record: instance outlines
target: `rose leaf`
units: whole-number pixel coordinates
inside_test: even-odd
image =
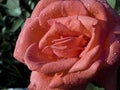
[[[86,88],[86,90],[105,90],[105,89],[97,86],[91,83],[89,83]]]

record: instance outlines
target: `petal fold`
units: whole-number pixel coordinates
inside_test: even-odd
[[[46,74],[50,74],[55,73],[63,72],[67,70],[71,67],[74,66],[72,65],[76,63],[75,62],[79,59],[75,58],[67,58],[69,59],[65,59],[59,60],[55,62],[48,63],[42,66],[41,71],[42,72]]]
[[[46,30],[42,28],[39,24],[38,18],[33,18],[35,19],[32,18],[28,18],[30,19],[27,19],[23,28],[19,36],[16,44],[14,53],[14,57],[21,62],[25,63],[24,62],[24,59],[23,58],[26,50],[32,43],[37,42],[42,38],[46,31]]]
[[[101,63],[101,60],[98,60],[96,61],[90,66],[91,67],[86,70],[73,73],[67,74],[67,75],[63,77],[63,80],[64,84],[68,85],[73,84],[74,85],[75,84],[79,85],[77,84],[82,84],[87,82],[87,80],[91,79],[95,74],[98,70]]]
[[[100,46],[98,45],[95,47],[87,53],[85,53],[87,54],[80,59],[80,60],[75,63],[69,71],[70,72],[74,72],[83,70],[89,68],[91,64],[95,61],[98,54],[99,54]]]
[[[81,2],[77,0],[73,1],[69,0],[71,1],[68,0],[64,0],[66,1],[57,1],[49,5],[43,10],[41,12],[39,16],[39,20],[40,24],[44,26],[47,25],[47,20],[52,19],[50,18],[55,18],[68,16],[79,15],[86,15],[87,13],[87,12],[84,6]]]
[[[34,43],[27,48],[27,49],[24,57],[25,63],[28,67],[30,70],[39,70],[43,64],[47,63],[51,61],[48,56],[47,58],[46,55],[42,53],[41,52],[39,48],[38,43]]]
[[[90,13],[91,14],[96,18],[100,20],[106,21],[107,20],[107,16],[105,8],[101,3],[96,0],[81,0],[87,9]]]

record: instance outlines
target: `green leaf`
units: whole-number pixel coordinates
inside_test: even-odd
[[[24,20],[21,18],[20,18],[15,21],[14,22],[12,26],[11,31],[14,32],[23,24]]]
[[[1,3],[3,0],[0,0]]]
[[[116,0],[107,0],[107,1],[113,9],[114,7],[115,9],[116,1]]]
[[[100,87],[93,85],[95,84],[89,83],[87,86],[86,90],[106,90],[104,88],[100,88]]]
[[[21,15],[21,9],[19,5],[19,0],[7,0],[7,4],[6,5],[8,9],[7,10],[8,14],[12,16],[17,16]]]

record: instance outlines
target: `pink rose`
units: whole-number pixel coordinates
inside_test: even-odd
[[[115,90],[116,71],[119,64],[120,54],[120,17],[116,15],[116,14],[107,3],[106,0],[40,0],[34,10],[30,18],[27,19],[23,28],[18,38],[15,49],[14,53],[14,57],[19,61],[27,65],[32,72],[31,77],[31,82],[28,88],[31,90],[73,90],[71,89],[78,90],[76,89],[84,90],[88,82],[92,81],[97,83],[102,86],[107,90]]]

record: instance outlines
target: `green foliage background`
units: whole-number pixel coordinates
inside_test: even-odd
[[[34,7],[37,3],[40,0],[0,0],[0,89],[6,88],[10,88],[10,87],[14,88],[19,87],[19,88],[23,88],[27,87],[29,83],[30,73],[30,72],[26,66],[16,61],[13,57],[13,53],[15,45],[17,39],[21,29],[27,17],[29,17]],[[108,0],[108,1],[113,8],[114,8],[116,12],[120,15],[120,1],[118,0]],[[89,84],[87,88],[89,90],[105,90],[100,88],[92,84]],[[118,90],[120,90],[120,77],[118,77]],[[120,76],[120,68],[118,71],[118,76]]]

